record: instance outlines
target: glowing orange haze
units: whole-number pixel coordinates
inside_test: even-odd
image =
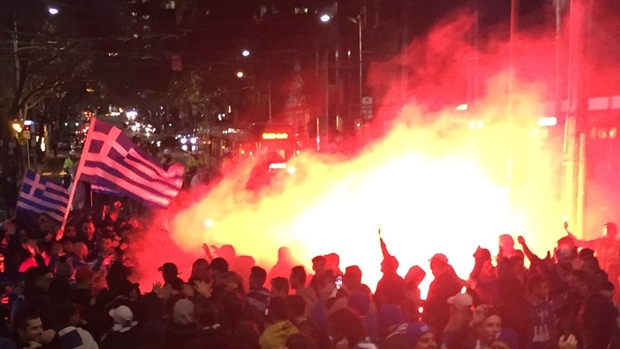
[[[169,243],[168,236],[160,231],[152,232],[147,240],[148,249],[139,253],[143,277],[148,280],[158,279],[156,266],[167,261],[177,261],[185,278],[189,277],[191,262],[202,255],[201,243],[234,245],[238,255],[250,255],[268,269],[275,261],[279,246],[289,246],[300,263],[310,267],[311,257],[336,251],[341,257],[341,268],[355,264],[362,268],[365,281],[373,290],[381,275],[379,266],[382,258],[376,230],[381,227],[388,248],[400,261],[400,274],[404,276],[409,267],[418,264],[428,272],[422,289],[433,279],[427,261],[437,251],[446,254],[459,275],[465,279],[473,266],[472,254],[479,245],[496,253],[498,234],[524,235],[535,251],[543,256],[562,234],[561,225],[562,213],[551,198],[552,181],[558,179],[548,163],[548,155],[541,150],[535,129],[538,117],[544,116],[541,99],[545,91],[528,80],[528,85],[519,84],[513,95],[513,109],[509,117],[505,93],[506,79],[495,73],[487,91],[494,91],[478,101],[475,113],[454,110],[456,105],[430,113],[427,107],[427,100],[407,103],[399,110],[389,131],[352,160],[307,152],[294,159],[295,175],[283,177],[274,190],[251,194],[243,189],[251,165],[232,171],[204,197],[172,218],[161,216],[154,224],[169,229],[176,247]],[[459,61],[454,55],[462,55],[466,45],[447,40],[451,31],[458,30],[468,22],[461,21],[441,28],[422,42],[426,57],[435,56],[432,60],[415,67],[416,72],[433,70],[438,79],[430,81],[428,76],[409,91],[411,96],[433,98],[433,94],[450,94],[459,82],[445,78],[463,66],[438,68],[431,65],[435,61]],[[527,177],[527,184],[511,192],[506,185],[508,176],[513,180]],[[385,95],[385,100],[395,99],[401,92],[394,90]],[[377,66],[370,79],[376,80],[383,67]],[[483,57],[488,61],[505,59],[505,55]],[[471,117],[484,123],[470,128]],[[378,114],[377,119],[386,120],[393,116]],[[495,63],[500,73],[506,64]]]

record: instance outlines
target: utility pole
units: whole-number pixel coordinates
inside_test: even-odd
[[[516,49],[515,47],[519,25],[519,0],[511,0],[510,23],[510,32],[509,71],[509,84],[508,89],[509,111],[509,115],[512,119],[513,115],[511,114],[514,112],[513,103],[513,97],[515,77],[515,70],[514,66],[515,58],[515,53]]]
[[[18,41],[18,32],[17,17],[14,8],[13,13],[13,36],[12,34],[13,43],[14,65],[16,81],[16,88],[18,85],[19,87],[21,74],[20,73],[20,63],[18,53],[19,48]]]
[[[359,95],[358,97],[359,107],[358,109],[360,121],[362,118],[362,112],[363,90],[363,26],[362,17],[361,13],[357,16],[358,36],[358,46],[359,54],[358,59],[359,59],[358,63],[359,73]]]
[[[401,55],[402,55],[404,64],[401,65],[401,101],[403,104],[407,102],[407,89],[408,85],[409,59],[408,51],[409,39],[409,14],[411,6],[410,7],[411,1],[409,0],[402,0],[403,12],[402,21],[401,26],[402,26],[401,49]]]
[[[589,14],[589,0],[570,0],[569,36],[568,61],[568,99],[566,131],[567,143],[566,183],[568,187],[566,193],[569,200],[569,211],[577,232],[583,233],[584,226],[585,174],[586,159],[585,159],[587,124],[588,98],[586,88],[586,80],[584,59],[586,46],[585,24]]]

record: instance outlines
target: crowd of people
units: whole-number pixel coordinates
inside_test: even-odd
[[[197,258],[187,279],[181,278],[173,256],[152,256],[161,259],[161,280],[146,291],[132,281],[132,238],[141,229],[138,221],[120,217],[121,204],[116,202],[96,217],[88,216],[58,231],[41,215],[38,230],[25,230],[13,219],[4,221],[1,231],[0,285],[2,321],[0,325],[0,348],[206,348],[317,349],[330,348],[435,349],[535,349],[568,348],[601,349],[620,347],[620,314],[616,305],[620,258],[620,244],[615,223],[606,223],[603,238],[582,242],[568,231],[551,253],[541,258],[531,251],[523,237],[500,236],[498,256],[483,248],[473,251],[474,267],[466,280],[457,276],[447,256],[437,252],[430,261],[431,276],[419,266],[412,266],[403,278],[398,272],[400,266],[397,257],[391,254],[380,235],[377,247],[383,251],[382,277],[377,285],[364,285],[361,269],[355,265],[340,267],[337,253],[312,258],[312,272],[301,265],[287,264],[287,249],[281,248],[280,262],[269,270],[241,263],[234,254],[204,246],[206,254]],[[427,296],[422,297],[419,285],[426,276],[433,278]]]

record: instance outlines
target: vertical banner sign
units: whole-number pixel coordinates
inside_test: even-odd
[[[372,97],[367,96],[362,98],[362,104],[361,106],[362,116],[364,120],[369,120],[373,118],[373,101]]]

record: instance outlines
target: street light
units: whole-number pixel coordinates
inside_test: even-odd
[[[242,56],[244,57],[246,57],[250,56],[250,51],[246,49],[247,50],[243,50],[242,52]]]
[[[12,127],[15,132],[17,133],[21,133],[23,130],[23,128],[20,122],[19,122],[16,121],[12,123]]]
[[[244,73],[242,71],[238,71],[236,74],[236,75],[238,78],[242,78],[244,77]]]
[[[320,21],[324,23],[328,22],[330,21],[332,17],[328,14],[324,14],[320,16]]]
[[[52,7],[48,8],[48,10],[49,14],[54,15],[58,14],[59,12],[59,10],[58,9],[54,7]]]

